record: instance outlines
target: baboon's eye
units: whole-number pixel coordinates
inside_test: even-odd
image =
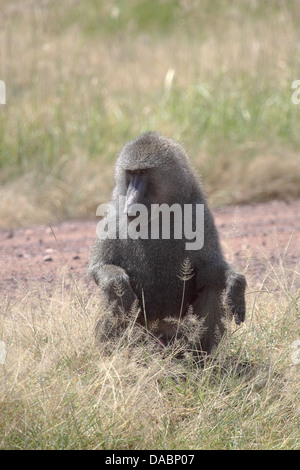
[[[141,169],[140,172],[142,174],[146,174],[147,172],[147,170],[145,169]]]
[[[133,170],[128,170],[128,173],[132,175],[136,172]]]

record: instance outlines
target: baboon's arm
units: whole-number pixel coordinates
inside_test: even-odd
[[[107,303],[110,304],[116,301],[121,308],[127,313],[129,312],[134,302],[137,298],[131,286],[129,277],[125,270],[118,266],[110,264],[105,264],[89,269],[95,281],[103,291]]]

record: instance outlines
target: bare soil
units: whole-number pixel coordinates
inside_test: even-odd
[[[93,282],[86,277],[86,270],[91,246],[96,235],[97,219],[93,220],[79,220],[65,221],[53,226],[39,226],[31,228],[23,228],[15,230],[0,230],[0,292],[12,299],[29,292],[32,285],[41,285],[48,292],[59,286],[62,281],[62,276],[75,280],[80,280],[92,291],[95,287]],[[299,263],[300,257],[300,200],[286,202],[281,201],[222,208],[213,211],[216,223],[227,260],[250,279],[253,286],[262,287],[266,281],[266,274],[273,267],[284,265],[288,272],[292,273],[294,286],[300,287]]]

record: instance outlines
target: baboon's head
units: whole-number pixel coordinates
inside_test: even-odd
[[[198,184],[195,175],[188,158],[184,150],[178,143],[155,132],[151,132],[140,136],[134,140],[126,144],[121,151],[116,166],[116,184],[114,196],[126,196],[125,211],[130,218],[131,214],[131,209],[134,204],[142,204],[149,208],[151,204],[161,204],[166,203],[170,205],[176,203],[183,204],[189,200],[189,196]]]

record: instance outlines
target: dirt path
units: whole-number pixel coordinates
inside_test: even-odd
[[[91,289],[95,288],[93,283],[86,278],[86,271],[89,255],[89,251],[95,236],[97,220],[89,221],[68,221],[55,225],[52,229],[48,226],[40,226],[33,228],[13,230],[0,230],[0,293],[14,297],[20,293],[25,293],[32,283],[43,284],[47,290],[57,286],[61,279],[60,273],[65,269],[73,274],[76,279],[81,279]],[[268,203],[224,208],[215,210],[214,215],[227,260],[249,276],[254,284],[261,286],[265,279],[266,270],[271,263],[275,266],[283,261],[292,274],[295,284],[300,288],[299,273],[300,247],[300,200],[290,202],[274,201]]]

